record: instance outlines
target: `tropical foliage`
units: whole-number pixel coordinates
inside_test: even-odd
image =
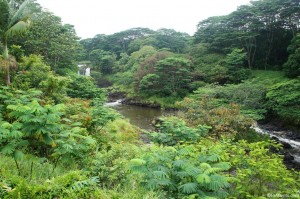
[[[0,198],[122,198],[126,199],[155,198],[266,198],[276,196],[288,196],[299,198],[300,176],[296,165],[293,170],[287,162],[288,156],[283,157],[284,151],[279,143],[266,136],[256,133],[252,128],[254,122],[268,122],[295,130],[295,138],[300,127],[299,36],[300,4],[294,0],[256,0],[225,16],[214,16],[199,22],[194,36],[164,28],[155,31],[147,28],[134,28],[109,35],[98,34],[94,37],[80,40],[71,24],[63,24],[58,16],[45,11],[33,0],[0,0],[0,72],[0,126]],[[133,125],[127,119],[105,104],[108,92],[125,97],[125,101],[145,106],[171,108],[170,116],[156,118],[154,128],[148,132]],[[91,67],[91,77],[80,75],[76,72]],[[83,65],[80,70],[78,64]]]

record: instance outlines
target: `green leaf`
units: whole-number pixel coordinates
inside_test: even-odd
[[[214,164],[214,167],[220,168],[222,171],[225,171],[231,168],[231,167],[230,163],[226,162],[222,162]]]
[[[5,129],[9,129],[13,127],[12,126],[10,123],[6,122],[5,122],[0,126]]]
[[[164,171],[154,171],[152,172],[154,176],[160,179],[164,179],[169,177],[168,176]]]
[[[16,138],[14,139],[21,138],[23,135],[23,133],[19,131],[14,130],[10,132],[9,137],[12,138]]]
[[[182,192],[187,194],[191,194],[196,192],[198,188],[198,184],[196,183],[188,183],[184,184],[180,186],[179,187],[179,188]]]
[[[200,174],[197,178],[197,182],[201,184],[204,183],[210,183],[211,181],[210,177],[206,174]]]
[[[49,134],[44,134],[42,135],[45,143],[49,145],[51,145],[53,143],[53,139],[51,138]]]
[[[6,155],[10,155],[14,152],[15,148],[12,144],[8,144],[2,148],[1,153]]]
[[[203,173],[208,174],[218,173],[216,172],[221,171],[223,170],[219,168],[215,168],[214,166],[214,168],[210,168],[204,171],[206,172]]]
[[[221,157],[219,155],[215,154],[212,155],[208,157],[208,161],[213,162],[217,162],[221,160]]]
[[[183,159],[179,160],[175,160],[173,163],[173,166],[178,167],[182,167],[186,164],[186,160],[181,160]]]
[[[220,188],[224,188],[229,187],[230,184],[227,181],[226,177],[219,175],[215,174],[217,175],[212,175],[210,176],[211,180],[212,181],[208,184],[208,188],[212,190],[219,190]]]
[[[200,166],[201,168],[206,170],[211,168],[211,166],[207,163],[201,163]]]
[[[146,163],[147,162],[142,159],[132,159],[131,161],[130,159],[130,164],[137,166],[145,165]]]
[[[23,155],[25,154],[21,151],[18,150],[14,152],[14,159],[19,161],[23,159],[25,155]]]
[[[72,123],[71,126],[74,127],[79,127],[83,124],[80,122],[74,122],[76,123]],[[71,121],[70,120],[70,122],[71,122]]]

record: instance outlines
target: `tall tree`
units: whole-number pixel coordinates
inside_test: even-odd
[[[8,41],[13,37],[26,31],[29,26],[31,21],[30,18],[33,13],[37,7],[34,0],[26,0],[18,5],[14,0],[9,1],[5,0],[0,0],[0,40],[3,45],[3,58],[4,60],[1,67],[5,69],[6,77],[6,84],[9,85],[10,83],[10,67],[9,60]]]
[[[211,51],[216,52],[220,52],[226,54],[230,52],[235,48],[243,48],[247,54],[248,67],[251,69],[254,66],[267,68],[267,66],[273,66],[280,65],[286,61],[288,55],[286,49],[293,36],[299,31],[300,23],[300,4],[299,0],[259,0],[255,1],[251,1],[249,5],[239,7],[236,11],[228,15],[219,17],[211,17],[198,23],[198,30],[195,35],[195,43],[207,43]]]
[[[287,76],[295,78],[295,77],[300,76],[300,33],[298,33],[294,38],[292,41],[291,45],[288,47],[288,51],[290,54],[288,58],[288,61],[283,65],[284,69],[285,73],[286,71]]]
[[[33,23],[29,30],[24,37],[27,41],[21,41],[20,45],[23,46],[27,54],[39,54],[43,56],[47,64],[51,66],[53,70],[60,74],[64,74],[68,71],[65,70],[70,70],[77,71],[76,61],[78,57],[79,53],[79,37],[77,37],[75,30],[73,26],[68,24],[62,24],[61,18],[56,16],[51,13],[47,12],[39,12],[33,19]]]

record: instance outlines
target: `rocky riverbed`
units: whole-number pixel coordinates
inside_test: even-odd
[[[257,132],[262,134],[266,134],[270,136],[270,138],[274,140],[278,143],[282,144],[282,150],[278,151],[273,151],[280,154],[284,156],[284,162],[288,168],[293,169],[300,170],[300,138],[298,133],[287,130],[278,129],[276,126],[270,125],[254,124],[252,128]]]

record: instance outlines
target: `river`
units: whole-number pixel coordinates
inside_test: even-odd
[[[167,111],[166,111],[156,108],[152,108],[139,106],[122,104],[120,100],[116,100],[118,101],[106,103],[106,106],[108,106],[116,110],[122,115],[126,118],[130,120],[130,123],[142,129],[147,130],[149,131],[154,130],[153,122],[155,119],[164,115],[169,115],[172,113]]]
[[[122,104],[122,100],[116,100],[118,101],[106,103],[106,105],[118,111],[122,115],[126,118],[130,120],[130,123],[142,129],[150,131],[154,130],[153,121],[157,118],[161,116],[174,115],[174,112],[167,111],[155,108],[151,108],[139,106],[130,105]],[[267,130],[260,126],[256,124],[252,128],[257,132],[263,134],[267,134],[271,137],[276,137],[281,143],[287,143],[290,148],[286,149],[286,153],[293,155],[294,161],[300,164],[300,140],[293,140],[286,136],[286,132],[282,131]]]

